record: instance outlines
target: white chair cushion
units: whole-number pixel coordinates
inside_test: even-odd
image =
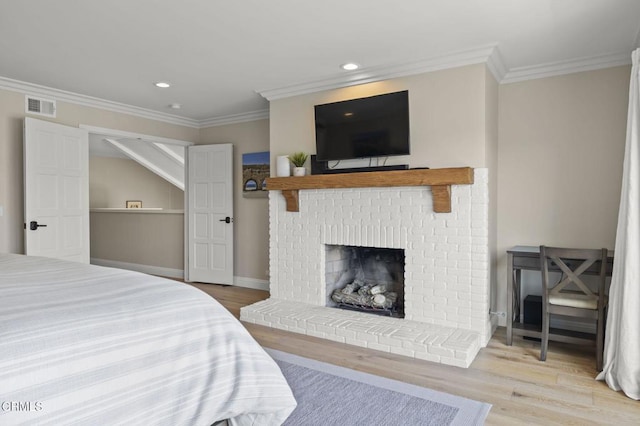
[[[591,297],[584,294],[566,293],[562,293],[558,294],[549,294],[549,303],[555,305],[571,307],[585,309],[589,309],[596,310],[597,308],[598,299],[595,297]]]

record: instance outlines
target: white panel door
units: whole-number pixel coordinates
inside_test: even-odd
[[[187,150],[187,190],[185,195],[186,243],[187,250],[185,262],[187,266],[185,276],[187,281],[224,284],[234,284],[233,261],[233,205],[232,144],[190,146]]]
[[[58,258],[89,263],[89,231],[88,132],[84,129],[75,128],[26,117],[24,125],[24,197],[25,219],[25,254]]]

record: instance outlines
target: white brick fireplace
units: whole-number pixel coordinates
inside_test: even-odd
[[[281,191],[270,191],[270,299],[242,308],[241,320],[346,343],[461,367],[468,367],[481,347],[486,345],[491,336],[488,233],[489,229],[488,169],[475,169],[473,185],[451,185],[451,213],[434,213],[432,192],[428,186],[325,189],[300,190],[299,195],[299,212],[288,212]],[[329,296],[326,284],[326,245],[340,245],[403,249],[405,256],[404,283],[404,318],[390,318],[326,306]]]

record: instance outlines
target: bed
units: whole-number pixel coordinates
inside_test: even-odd
[[[231,425],[277,425],[282,423],[295,408],[296,403],[289,387],[277,365],[228,311],[208,295],[186,284],[135,272],[46,258],[0,253],[0,425],[43,424],[211,425],[226,418]]]

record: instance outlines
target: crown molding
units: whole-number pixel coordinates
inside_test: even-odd
[[[265,119],[269,119],[269,109],[263,109],[249,112],[216,117],[199,121],[199,127],[202,128],[211,127],[229,124],[233,124],[252,121],[260,120]]]
[[[631,64],[631,56],[629,52],[620,52],[592,57],[588,57],[524,67],[508,69],[505,65],[497,45],[492,44],[436,57],[420,61],[391,66],[382,66],[354,72],[338,77],[324,79],[277,88],[255,91],[269,101],[305,94],[351,86],[470,65],[484,63],[499,84],[510,83]],[[0,76],[0,89],[18,92],[27,95],[34,95],[84,106],[92,107],[167,123],[199,129],[209,127],[260,120],[269,118],[269,109],[260,110],[196,120],[102,99],[7,78]],[[640,30],[636,37],[635,46],[640,48]]]
[[[30,95],[42,96],[79,105],[97,108],[101,109],[140,117],[182,126],[198,128],[199,124],[197,120],[190,119],[173,115],[102,99],[30,83],[15,80],[0,76],[0,89],[8,90]]]
[[[631,56],[629,52],[619,52],[615,53],[591,57],[586,57],[531,66],[514,68],[508,71],[500,83],[504,84],[555,76],[619,66],[631,64]]]
[[[507,70],[499,50],[497,46],[496,46],[488,57],[487,60],[487,67],[494,77],[499,84],[503,79],[507,72]]]
[[[631,55],[627,52],[620,52],[592,57],[588,57],[549,63],[526,67],[507,69],[497,45],[490,45],[420,61],[396,66],[372,68],[362,72],[355,72],[345,77],[320,80],[278,88],[256,91],[270,101],[315,92],[334,89],[394,78],[481,63],[486,63],[487,67],[499,84],[503,84],[600,69],[631,64]],[[636,44],[640,43],[640,33]]]
[[[34,84],[20,81],[0,76],[0,89],[17,92],[28,95],[40,96],[84,106],[92,107],[154,120],[162,122],[194,128],[201,128],[259,120],[269,118],[269,110],[267,109],[210,118],[202,120],[196,120],[120,103]]]
[[[329,78],[278,88],[259,90],[255,91],[270,101],[299,95],[351,86],[434,71],[487,62],[489,57],[492,57],[497,49],[497,45],[490,45],[452,53],[420,61],[391,66],[374,67],[360,71],[355,71],[344,76]]]

